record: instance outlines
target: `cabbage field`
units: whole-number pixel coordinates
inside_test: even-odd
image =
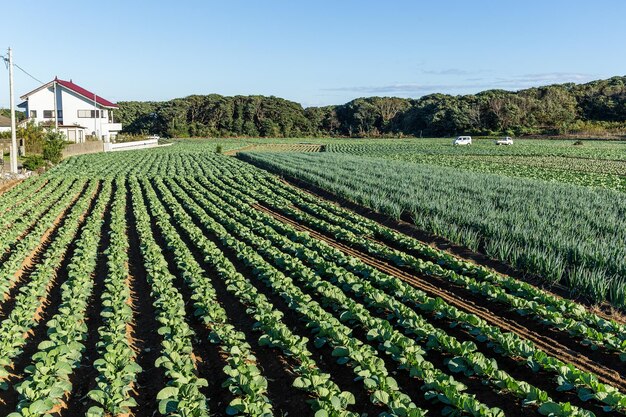
[[[402,215],[400,190],[412,199],[417,185],[427,189],[433,208],[410,211],[412,216],[431,216],[443,199],[433,197],[443,173],[450,188],[438,189],[449,199],[497,199],[501,188],[510,187],[509,195],[531,195],[546,203],[541,209],[547,219],[522,215],[500,219],[483,212],[486,222],[500,220],[521,237],[528,231],[527,216],[539,225],[522,247],[538,244],[554,252],[579,250],[574,260],[566,259],[561,277],[550,276],[549,269],[532,271],[558,282],[574,269],[587,271],[599,265],[610,275],[604,297],[613,301],[624,273],[623,244],[612,244],[611,260],[601,257],[608,239],[623,239],[625,209],[621,191],[576,186],[541,182],[497,183],[491,174],[474,173],[463,183],[456,168],[397,161],[329,152],[329,144],[288,143],[276,148],[242,142],[239,156],[220,154],[213,142],[194,141],[150,150],[85,155],[72,158],[0,195],[0,416],[313,416],[317,417],[396,416],[626,416],[626,320],[604,308],[592,308],[417,239],[382,218],[363,215],[284,180],[305,180],[328,191],[374,207],[379,213]],[[525,256],[516,239],[508,251],[502,248],[512,235],[502,234],[490,250]],[[570,204],[577,209],[559,229],[556,217]],[[440,216],[438,222],[414,223],[424,229],[438,224],[445,236],[447,218]],[[490,188],[489,198],[475,194],[478,185]],[[518,199],[514,209],[524,212],[524,199]],[[581,289],[588,284],[586,272],[579,277]],[[564,240],[554,248],[554,236]],[[412,179],[406,183],[395,173]]]

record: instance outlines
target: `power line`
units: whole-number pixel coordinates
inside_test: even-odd
[[[45,84],[46,83],[38,79],[28,72],[14,62],[13,65],[19,69],[24,73],[34,80],[41,84]],[[5,62],[5,64],[7,67],[8,69],[8,58],[7,58],[4,56],[0,56]]]
[[[45,84],[45,83],[35,77],[26,71],[18,65],[14,63],[14,66],[21,70],[23,72],[30,77],[41,84]]]

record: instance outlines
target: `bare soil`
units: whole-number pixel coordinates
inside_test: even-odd
[[[157,331],[160,326],[156,319],[157,315],[152,302],[151,288],[147,280],[147,274],[144,264],[144,260],[140,250],[141,242],[136,227],[136,220],[131,201],[131,192],[128,184],[126,184],[127,191],[126,210],[127,234],[129,241],[129,281],[131,296],[131,304],[134,314],[130,332],[136,354],[136,362],[142,369],[137,378],[135,386],[137,406],[134,411],[138,415],[147,416],[158,415],[158,402],[156,398],[158,393],[167,384],[163,371],[155,366],[155,362],[160,355],[162,338]]]

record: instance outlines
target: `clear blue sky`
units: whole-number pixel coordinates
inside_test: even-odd
[[[135,100],[164,100],[194,94],[251,94],[274,95],[309,105],[339,104],[364,95],[416,97],[433,92],[457,94],[477,92],[489,88],[516,89],[559,82],[580,82],[626,74],[626,1],[535,0],[373,1],[362,0],[306,1],[293,0],[151,1],[140,0],[72,1],[59,0],[53,3],[3,1],[0,28],[0,53],[5,55],[6,47],[13,46],[15,62],[44,82],[56,76],[72,80],[112,101]],[[15,79],[17,97],[39,85],[17,69]],[[0,66],[0,107],[8,106],[7,70]]]

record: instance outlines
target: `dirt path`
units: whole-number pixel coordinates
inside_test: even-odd
[[[252,144],[254,145],[248,145],[241,148],[234,149],[228,150],[224,152],[224,155],[231,156],[233,156],[237,154],[237,152],[246,151],[246,150],[250,150],[257,146],[257,145]]]
[[[386,262],[343,244],[332,238],[296,222],[264,206],[257,205],[256,208],[293,227],[298,230],[308,232],[312,237],[323,241],[349,255],[358,258],[367,264],[383,272],[407,282],[434,297],[440,297],[448,303],[462,310],[476,315],[490,324],[498,327],[505,331],[514,333],[525,339],[531,341],[542,351],[567,363],[571,363],[581,370],[594,373],[601,382],[611,385],[626,393],[626,382],[618,372],[594,361],[583,355],[565,346],[554,339],[541,335],[517,322],[499,315],[495,312],[473,302],[467,301],[461,298],[449,289],[443,289],[421,277],[413,275]]]
[[[234,156],[239,152],[243,152],[252,150],[260,152],[321,152],[325,150],[325,145],[301,143],[278,143],[274,144],[253,144],[241,148],[229,150],[223,153],[228,156]]]

